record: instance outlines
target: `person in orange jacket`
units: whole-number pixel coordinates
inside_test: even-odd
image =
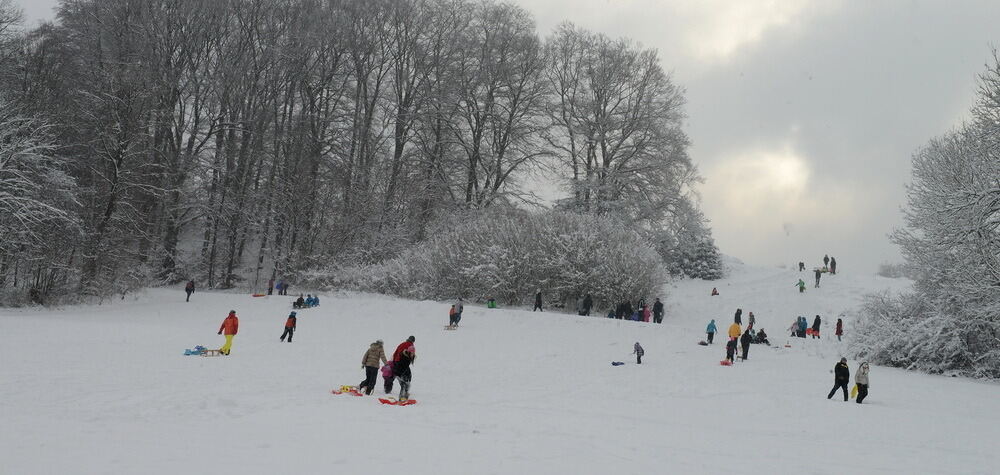
[[[297,321],[296,312],[292,311],[287,318],[283,334],[281,335],[280,340],[283,342],[287,336],[289,344],[292,340],[293,334],[295,330]]]
[[[235,310],[231,310],[228,315],[224,320],[218,332],[219,335],[225,334],[226,341],[224,345],[220,350],[221,353],[225,355],[229,355],[231,349],[233,337],[238,333],[238,319]]]

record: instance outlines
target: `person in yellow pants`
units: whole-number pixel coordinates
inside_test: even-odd
[[[221,336],[224,332],[226,341],[224,345],[219,351],[224,355],[229,355],[231,349],[233,338],[238,332],[238,319],[235,310],[231,310],[228,315],[224,320],[218,332]]]

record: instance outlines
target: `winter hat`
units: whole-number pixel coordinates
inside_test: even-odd
[[[846,357],[842,357],[840,361],[843,363],[847,363],[847,359]]]
[[[380,340],[376,340],[375,343],[377,345],[381,345],[379,346],[383,345],[383,341],[379,339]]]
[[[411,336],[408,337],[407,341],[411,342],[411,343],[415,342],[415,337],[411,335]]]
[[[294,317],[298,314],[294,311],[292,311],[289,316],[292,317]]]

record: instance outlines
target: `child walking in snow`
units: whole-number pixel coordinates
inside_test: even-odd
[[[296,327],[297,321],[296,312],[292,311],[287,318],[283,333],[280,338],[280,341],[284,342],[286,337],[288,338],[288,342],[291,343],[293,334]]]
[[[641,359],[644,354],[644,350],[640,344],[639,342],[636,342],[634,346],[634,350],[633,355],[634,353],[637,357],[637,364],[641,364]]]
[[[711,344],[713,343],[714,334],[718,331],[717,330],[714,319],[712,319],[708,325],[706,331],[708,339],[708,343]]]

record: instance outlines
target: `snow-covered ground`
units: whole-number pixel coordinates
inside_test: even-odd
[[[832,368],[845,349],[831,334],[837,316],[854,308],[863,291],[907,285],[901,281],[849,274],[825,277],[821,289],[812,289],[811,272],[801,274],[811,287],[801,296],[793,286],[800,274],[792,270],[736,266],[729,278],[717,282],[685,281],[667,287],[668,315],[663,325],[468,306],[459,331],[443,331],[449,305],[356,294],[325,295],[322,308],[301,311],[294,344],[278,342],[291,298],[199,292],[186,304],[181,290],[158,289],[114,305],[73,307],[57,310],[0,310],[0,474],[208,474],[351,473],[408,474],[855,473],[999,473],[995,455],[1000,433],[1000,385],[872,367],[870,398],[862,405],[825,398],[833,382]],[[389,352],[408,335],[417,336],[412,395],[420,403],[407,407],[383,406],[374,397],[331,396],[330,388],[362,381],[361,357],[371,341],[384,339]],[[756,314],[758,328],[767,328],[775,347],[752,346],[748,361],[720,367],[725,345],[697,346],[708,320],[714,317],[724,333],[737,306]],[[199,344],[218,348],[224,339],[215,333],[229,309],[238,310],[241,325],[230,357],[182,356],[183,350]],[[788,339],[784,331],[799,313],[811,319],[819,312],[825,319],[823,340]],[[641,367],[630,354],[636,340],[647,350]],[[714,285],[722,295],[708,297]]]

